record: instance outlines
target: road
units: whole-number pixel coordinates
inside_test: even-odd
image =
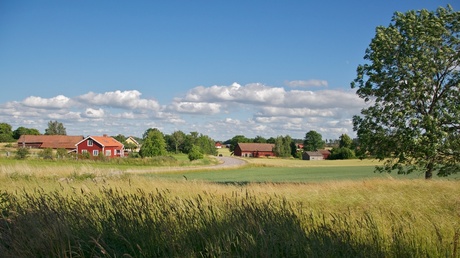
[[[238,158],[222,156],[223,157],[214,157],[219,160],[219,164],[215,165],[206,166],[176,167],[155,167],[143,169],[127,169],[126,172],[129,173],[150,173],[171,172],[180,171],[203,170],[210,170],[228,168],[234,168],[245,165],[246,161]]]

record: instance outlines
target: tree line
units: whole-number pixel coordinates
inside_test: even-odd
[[[323,139],[321,134],[313,130],[311,130],[305,134],[304,139],[293,139],[290,135],[265,138],[261,136],[257,136],[254,138],[248,138],[243,135],[237,135],[223,143],[229,145],[230,151],[233,152],[238,143],[270,143],[275,145],[273,150],[276,156],[285,158],[292,157],[301,159],[303,151],[316,151],[328,148],[331,153],[328,159],[349,159],[356,158],[356,154],[359,150],[357,139],[353,139],[346,134],[342,134],[338,139],[334,140],[330,139],[328,143]]]

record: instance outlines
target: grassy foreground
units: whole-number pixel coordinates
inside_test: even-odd
[[[164,180],[98,168],[84,167],[65,177],[57,171],[55,176],[43,174],[33,174],[34,168],[24,165],[24,173],[9,174],[6,167],[0,174],[0,257],[213,257],[217,256],[248,257],[458,257],[460,241],[460,182],[456,180],[410,180],[378,179],[327,181],[319,183],[268,183],[220,184],[198,180]]]

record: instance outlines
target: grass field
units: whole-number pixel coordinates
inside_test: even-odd
[[[90,162],[85,163],[32,160],[22,161],[2,158],[0,164],[0,257],[195,257],[200,256],[217,257],[460,257],[460,180],[456,177],[423,180],[421,175],[400,176],[373,173],[377,161],[307,161],[283,159],[247,159],[248,165],[238,169],[155,172],[151,173],[126,173],[129,164],[121,164]],[[154,166],[133,165],[148,170]]]
[[[361,180],[373,178],[423,178],[423,175],[418,174],[404,175],[393,175],[374,173],[374,167],[370,166],[337,166],[331,167],[327,166],[309,167],[253,167],[249,166],[242,168],[229,170],[215,171],[199,171],[149,174],[145,174],[146,177],[158,179],[173,179],[177,180],[187,178],[187,180],[202,180],[214,182],[229,183],[264,182],[275,182],[279,183],[286,182],[313,182],[328,181],[351,180]]]

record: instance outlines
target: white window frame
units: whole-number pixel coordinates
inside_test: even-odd
[[[105,156],[111,156],[111,152],[112,154],[111,150],[105,150]]]
[[[93,146],[93,140],[92,139],[88,139],[87,144],[89,146]]]
[[[95,157],[99,155],[99,150],[93,150],[93,156]]]
[[[81,152],[83,154],[87,153],[88,151],[86,149],[82,149]]]

